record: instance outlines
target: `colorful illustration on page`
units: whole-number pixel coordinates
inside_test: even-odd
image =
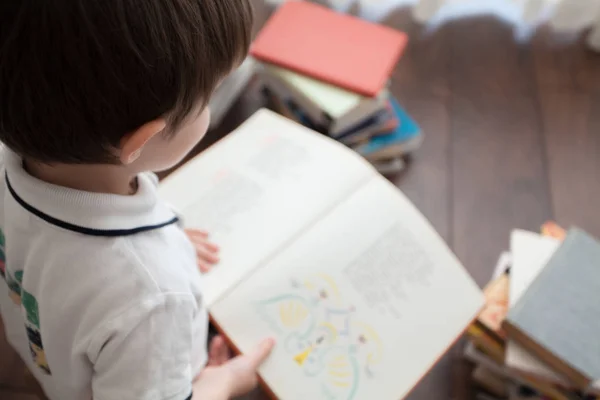
[[[345,302],[342,294],[333,278],[323,273],[306,278],[302,281],[292,281],[290,289],[276,296],[268,298],[257,304],[260,315],[279,337],[280,342],[293,360],[306,376],[318,379],[324,396],[327,400],[350,400],[354,399],[361,382],[376,375],[376,368],[383,356],[383,345],[377,332],[367,323],[357,319],[354,306]]]

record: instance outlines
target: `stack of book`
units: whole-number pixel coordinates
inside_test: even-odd
[[[541,234],[520,230],[512,231],[510,241],[510,251],[501,255],[491,281],[485,288],[486,305],[468,331],[469,342],[465,349],[465,357],[475,364],[473,380],[480,390],[478,399],[543,400],[600,399],[600,385],[597,380],[600,376],[600,331],[597,326],[600,319],[600,243],[583,231],[574,228],[566,232],[555,223],[547,223],[542,228]]]
[[[405,34],[384,26],[373,24],[310,2],[290,1],[282,5],[269,20],[254,41],[250,53],[260,64],[260,71],[264,84],[264,92],[274,110],[312,129],[327,135],[352,148],[372,163],[383,173],[392,173],[402,169],[404,157],[418,148],[423,140],[420,128],[391,95],[389,89],[391,73],[403,53],[408,41]]]

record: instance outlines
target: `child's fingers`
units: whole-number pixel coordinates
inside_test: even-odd
[[[205,248],[201,247],[200,247],[196,249],[197,257],[201,260],[211,264],[215,264],[219,262],[219,258],[216,254],[215,252],[210,251]]]
[[[209,235],[208,232],[202,230],[194,229],[186,229],[185,232],[189,235],[187,236],[193,237],[204,238],[204,239],[208,238]]]
[[[219,246],[213,243],[209,242],[205,241],[207,242],[204,242],[204,247],[205,245],[206,249],[212,252],[217,252],[220,250]]]
[[[225,341],[221,336],[214,338],[218,341],[218,345],[215,350],[215,355],[217,362],[221,365],[228,361],[230,357],[229,350]]]
[[[218,338],[219,337],[215,337],[211,342],[209,348],[209,359],[207,365],[210,366],[219,366],[217,358],[218,346],[217,340]]]
[[[209,366],[221,366],[229,360],[229,350],[225,341],[222,336],[218,335],[211,341],[209,355]]]
[[[253,370],[257,370],[260,366],[267,359],[271,352],[275,344],[275,340],[271,338],[262,341],[255,350],[247,355],[250,366]]]
[[[206,238],[204,237],[194,237],[190,236],[190,239],[195,246],[198,247],[202,247],[212,252],[218,252],[219,250],[219,246],[206,240]]]
[[[197,265],[201,273],[208,273],[212,269],[212,265],[208,264],[205,262],[201,260],[197,260]]]

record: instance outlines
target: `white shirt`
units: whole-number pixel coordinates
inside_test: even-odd
[[[48,184],[29,175],[23,168],[21,158],[6,150],[4,166],[0,167],[0,276],[0,309],[9,342],[18,352],[40,383],[51,400],[166,400],[185,400],[191,397],[193,378],[206,363],[207,315],[201,297],[201,277],[196,266],[195,251],[179,225],[177,215],[157,197],[157,178],[150,173],[138,176],[138,192],[131,196],[89,193]]]

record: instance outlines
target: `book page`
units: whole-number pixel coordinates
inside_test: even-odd
[[[270,358],[259,372],[278,398],[287,400],[324,399],[368,399],[389,400],[403,398],[472,322],[483,304],[483,294],[442,240],[411,203],[388,182],[381,178],[374,178],[301,237],[232,290],[211,308],[211,315],[242,352],[248,351],[263,338],[273,336],[279,341]]]
[[[333,208],[339,202],[376,174],[373,168],[354,153],[341,145],[267,110],[261,110],[234,132],[180,169],[161,184],[160,195],[183,215],[185,226],[209,231],[212,241],[219,245],[221,262],[206,275],[204,297],[207,304],[212,304],[225,289],[240,280],[256,266]]]
[[[559,240],[543,236],[536,233],[522,230],[514,230],[511,235],[511,252],[513,260],[511,271],[509,299],[510,309],[515,305],[550,259],[560,244]],[[506,363],[508,367],[527,373],[550,382],[561,384],[566,387],[570,385],[565,377],[556,372],[519,344],[513,340],[508,340],[506,346]]]

